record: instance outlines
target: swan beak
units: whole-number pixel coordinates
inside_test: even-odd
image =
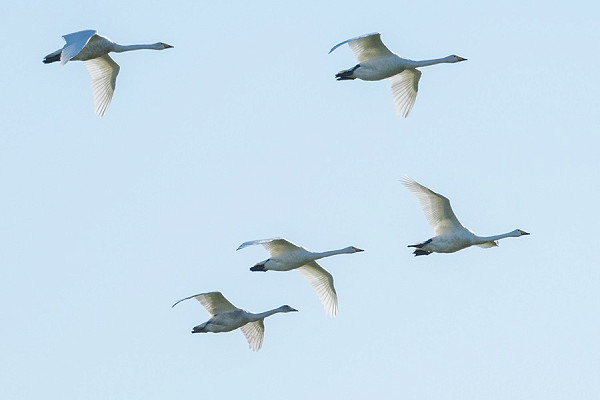
[[[289,311],[294,312],[298,312],[298,310],[290,307],[292,309]]]
[[[465,61],[468,59],[458,56],[457,58],[459,62],[461,61]]]
[[[531,234],[522,230],[519,230],[520,234],[523,235],[529,235]]]
[[[362,252],[365,250],[361,249],[354,247],[355,252]]]
[[[172,48],[175,47],[168,44],[163,44],[165,49],[170,48]]]

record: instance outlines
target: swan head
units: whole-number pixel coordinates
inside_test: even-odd
[[[447,57],[448,61],[448,62],[453,63],[464,61],[468,60],[467,59],[456,55],[451,55]]]
[[[282,312],[286,313],[289,312],[295,312],[299,311],[293,308],[288,305],[284,305],[280,307],[279,306],[279,311]]]
[[[160,50],[169,49],[167,48],[172,48],[174,47],[170,45],[162,42],[158,42],[153,45],[155,49]]]

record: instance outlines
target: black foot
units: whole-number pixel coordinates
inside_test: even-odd
[[[61,56],[59,53],[58,55],[52,56],[48,56],[43,59],[43,63],[47,64],[50,63],[60,61]]]
[[[427,255],[431,254],[432,252],[419,249],[416,249],[413,254],[416,256]]]
[[[338,81],[345,80],[353,80],[356,78],[351,76],[356,69],[361,65],[359,64],[355,65],[352,69],[341,71],[335,75]]]

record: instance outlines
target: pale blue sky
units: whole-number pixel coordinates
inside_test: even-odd
[[[15,2],[5,5],[0,32],[5,41],[1,83],[0,172],[2,221],[0,228],[2,329],[0,384],[5,399],[91,399],[274,398],[531,399],[596,399],[600,397],[600,266],[596,232],[599,176],[598,55],[600,6],[593,2],[387,2],[339,2],[126,2]],[[333,74],[357,63],[347,45],[327,55],[334,43],[377,30],[390,49],[413,60],[459,54],[468,62],[423,68],[419,96],[408,120],[395,116],[388,82],[336,82]],[[143,51],[114,55],[121,68],[114,98],[105,118],[95,117],[88,74],[80,62],[44,65],[41,58],[62,46],[61,35],[91,28],[121,44],[167,42],[176,48],[160,52]],[[497,249],[470,248],[454,254],[414,258],[406,245],[429,238],[432,233],[415,197],[398,181],[405,174],[449,198],[461,222],[482,236],[522,228],[532,236],[503,240]],[[243,241],[281,235],[316,252],[353,245],[366,252],[329,258],[321,264],[334,274],[340,309],[337,318],[328,319],[310,285],[297,273],[252,273],[247,269],[268,255],[261,247],[234,251]],[[287,303],[301,311],[268,318],[263,350],[252,353],[241,333],[192,335],[189,330],[208,316],[197,301],[169,308],[178,298],[219,289],[237,306],[258,312]]]

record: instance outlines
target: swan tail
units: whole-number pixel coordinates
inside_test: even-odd
[[[48,55],[43,59],[43,63],[46,64],[52,63],[55,62],[60,61],[61,57],[62,49]]]
[[[361,65],[357,63],[357,65],[350,69],[341,71],[336,74],[335,77],[336,77],[338,81],[345,80],[353,80],[357,78],[353,76],[354,71]]]
[[[414,247],[420,249],[424,246],[432,242],[432,238],[424,242],[412,245],[408,245],[407,247]]]

